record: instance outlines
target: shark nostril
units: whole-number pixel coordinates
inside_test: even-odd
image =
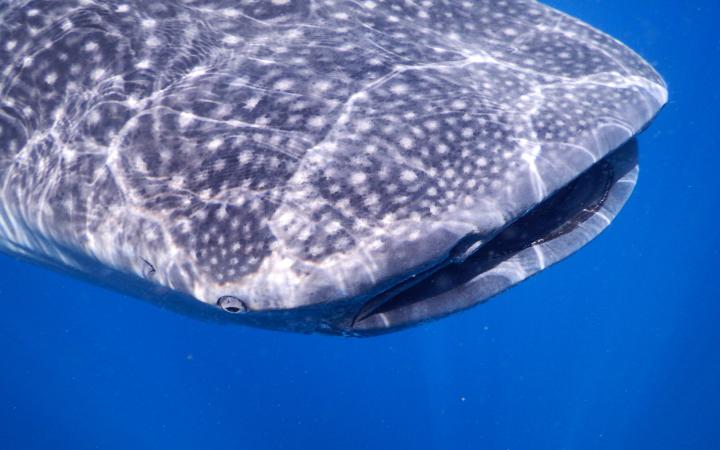
[[[227,295],[229,296],[223,296],[218,299],[217,304],[220,307],[224,310],[232,314],[243,313],[248,311],[247,305],[243,301],[236,297]]]

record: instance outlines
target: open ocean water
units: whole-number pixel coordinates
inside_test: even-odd
[[[651,62],[669,83],[670,102],[639,141],[641,176],[633,197],[607,231],[575,255],[483,305],[430,324],[382,337],[355,339],[299,335],[197,321],[4,255],[0,259],[0,449],[242,449],[253,450],[286,449],[720,449],[720,172],[720,3],[716,0],[682,1],[556,0],[546,2],[620,39]]]

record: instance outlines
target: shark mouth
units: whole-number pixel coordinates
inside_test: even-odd
[[[409,277],[366,301],[356,314],[347,333],[363,335],[380,334],[445,316],[456,311],[476,305],[552,264],[565,258],[583,246],[603,231],[615,217],[630,196],[637,178],[637,141],[632,139],[596,163],[569,183],[505,228],[488,241],[480,242],[478,236],[468,236],[459,242],[443,261],[430,268]]]

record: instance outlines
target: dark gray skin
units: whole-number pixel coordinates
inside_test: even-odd
[[[432,6],[404,1],[327,2],[303,0],[158,2],[62,1],[0,1],[0,249],[199,317],[285,330],[368,336],[409,326],[472,306],[566,257],[601,232],[614,218],[632,191],[637,175],[635,137],[667,101],[666,84],[648,64],[626,47],[585,24],[533,1],[433,2]]]

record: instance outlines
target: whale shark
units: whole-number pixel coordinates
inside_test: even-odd
[[[609,226],[629,197],[637,180],[637,135],[647,127],[669,98],[664,80],[646,61],[620,42],[573,17],[531,0],[245,0],[51,0],[0,0],[0,250],[203,320],[299,332],[357,336],[382,334],[436,319],[481,303],[575,252]]]

